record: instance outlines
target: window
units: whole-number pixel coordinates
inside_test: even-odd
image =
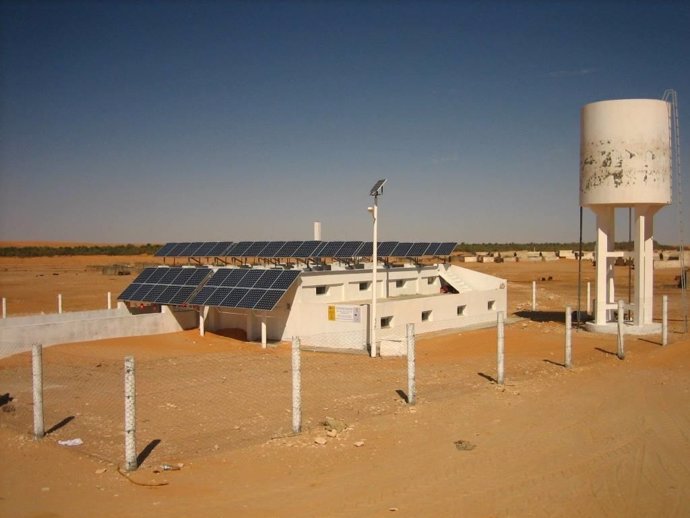
[[[317,295],[324,295],[328,293],[328,287],[326,286],[318,286],[315,288],[316,294]]]
[[[495,302],[494,300],[490,300],[487,305],[487,309],[491,311],[495,309]]]
[[[433,285],[435,283],[436,279],[436,277],[430,277],[426,279],[428,280],[427,281],[428,285]]]
[[[431,316],[432,312],[431,310],[425,310],[427,311],[422,311],[421,316],[421,318],[422,322],[429,321],[431,320]]]
[[[387,316],[385,317],[381,317],[380,322],[380,326],[382,329],[385,328],[390,328],[392,325],[393,316]]]
[[[370,283],[368,282],[360,282],[359,285],[359,291],[367,291],[369,287]]]
[[[460,316],[464,316],[465,314],[466,309],[466,305],[461,305],[457,306],[457,315]]]
[[[405,280],[396,280],[396,288],[400,288],[404,287],[405,283]]]

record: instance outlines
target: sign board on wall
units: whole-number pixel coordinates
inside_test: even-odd
[[[361,320],[361,311],[359,306],[343,305],[328,305],[328,320],[331,321],[350,322],[359,323]]]

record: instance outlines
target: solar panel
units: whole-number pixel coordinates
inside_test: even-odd
[[[360,249],[363,243],[360,241],[346,241],[332,257],[345,258],[351,258],[356,256],[356,252]]]
[[[399,243],[393,250],[390,255],[394,257],[407,257],[409,251],[413,244],[414,243]]]
[[[203,244],[203,242],[192,242],[183,250],[179,253],[179,256],[183,256],[192,257],[197,255],[196,252]]]
[[[430,243],[414,243],[408,252],[407,257],[419,257],[423,256],[428,248]]]
[[[219,287],[215,290],[206,301],[206,305],[215,306],[220,306],[223,301],[231,292],[232,288]]]
[[[146,268],[134,279],[133,283],[141,283],[145,282],[152,273],[157,269],[153,267],[148,267],[150,268]]]
[[[132,300],[131,295],[142,285],[137,283],[132,283],[118,296],[118,300]]]
[[[246,257],[260,257],[262,250],[268,245],[268,241],[257,241],[252,244],[242,255]]]
[[[287,241],[275,255],[275,257],[282,257],[286,258],[289,257],[293,257],[293,255],[303,243],[302,241]]]
[[[168,286],[157,284],[159,285],[152,285],[150,289],[147,293],[140,298],[141,301],[150,302],[155,302],[158,296],[160,296],[166,288]]]
[[[234,244],[225,254],[229,256],[240,257],[244,257],[246,250],[254,243],[250,241],[243,241]]]
[[[129,300],[140,301],[144,301],[147,294],[152,289],[154,285],[150,284],[141,284],[136,291],[132,293]]]
[[[249,292],[249,288],[233,288],[227,297],[223,300],[221,305],[225,307],[238,307],[237,305],[242,298]]]
[[[246,274],[242,278],[236,285],[238,287],[244,287],[249,288],[253,287],[256,282],[263,274],[263,270],[248,270]]]
[[[451,255],[457,244],[456,242],[443,242],[436,251],[434,255],[441,256],[447,256]]]
[[[236,287],[239,283],[249,271],[248,269],[234,269],[228,271],[228,274],[221,284],[223,286]]]
[[[261,299],[255,304],[254,309],[261,310],[273,310],[275,306],[282,297],[286,291],[279,290],[275,290],[271,289],[270,290],[266,290]]]
[[[398,242],[394,241],[384,242],[378,243],[377,248],[377,255],[382,257],[386,257],[391,256],[393,251],[398,244]]]
[[[264,290],[249,290],[244,296],[243,298],[236,303],[236,307],[246,308],[249,309],[253,309],[263,296],[265,292]]]
[[[174,243],[170,242],[172,243],[167,243],[155,252],[154,256],[157,257],[166,257],[171,249],[178,244]]]
[[[304,241],[295,251],[291,257],[300,258],[306,258],[314,256],[314,252],[316,251],[318,247],[322,245],[322,241]]]
[[[195,268],[182,268],[181,270],[173,282],[168,283],[173,284],[182,285],[187,284],[187,280],[194,274]]]
[[[146,279],[146,283],[152,284],[156,284],[166,273],[172,269],[167,267],[160,267],[154,269],[150,276]]]
[[[363,242],[361,247],[360,248],[357,253],[359,257],[369,257],[373,255],[373,243],[371,242]]]
[[[155,281],[155,283],[171,285],[169,284],[175,284],[174,280],[181,273],[180,268],[169,268],[160,278]]]
[[[260,254],[261,257],[272,257],[276,256],[277,252],[284,246],[285,242],[283,241],[271,241],[264,247]]]
[[[180,286],[176,285],[171,286],[163,286],[163,291],[152,302],[164,304],[169,304],[173,296],[180,290]]]
[[[434,242],[430,243],[425,255],[429,256],[433,256],[436,255],[436,250],[440,247],[442,243],[438,242]]]
[[[198,286],[207,278],[214,272],[209,268],[197,268],[192,270],[191,276],[184,283],[185,285]]]
[[[332,241],[330,242],[325,242],[324,246],[315,254],[315,257],[336,257],[338,250],[346,243],[343,241]]]
[[[228,275],[235,270],[229,269],[225,269],[221,268],[216,271],[213,275],[207,282],[204,286],[212,286],[219,287]]]
[[[274,289],[286,290],[290,288],[290,287],[300,274],[300,271],[296,270],[285,270],[281,272],[279,277],[273,284],[271,287]]]
[[[281,270],[265,270],[262,275],[254,285],[255,288],[260,288],[267,289],[271,287],[273,283],[277,280],[281,273]]]
[[[207,253],[207,257],[222,257],[228,255],[226,251],[232,246],[232,242],[216,242]]]
[[[174,305],[185,304],[194,292],[196,288],[191,286],[182,286],[177,293],[170,298],[168,303]]]
[[[169,253],[168,254],[169,257],[176,257],[180,256],[181,252],[188,247],[190,243],[188,242],[183,242],[181,243],[177,243],[177,245],[171,249]]]
[[[190,302],[191,304],[198,305],[206,305],[206,302],[216,289],[216,286],[204,286],[194,297]]]
[[[208,257],[210,256],[209,252],[213,249],[213,247],[217,245],[217,242],[205,242],[192,254],[196,257]]]

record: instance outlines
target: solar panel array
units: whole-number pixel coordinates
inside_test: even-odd
[[[224,268],[217,271],[194,297],[190,304],[234,308],[241,308],[271,311],[292,285],[301,273],[299,270],[258,269],[230,269]]]
[[[117,299],[124,300],[172,305],[186,304],[196,290],[213,272],[208,268],[185,268],[181,267],[163,268],[152,267],[144,269],[141,273],[120,295]]]
[[[300,270],[258,269],[220,268],[215,273],[209,268],[156,267],[146,269],[118,296],[119,300],[175,305],[188,304],[273,311],[275,306],[300,275]]]
[[[154,254],[158,257],[247,257],[270,258],[332,258],[343,259],[359,257],[371,257],[373,249],[373,242],[351,241],[244,241],[240,242],[195,242],[167,243]],[[381,257],[406,257],[447,256],[451,254],[457,243],[453,242],[423,242],[419,243],[405,242],[380,242],[377,246],[377,254]]]

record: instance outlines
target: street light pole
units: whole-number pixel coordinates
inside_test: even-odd
[[[377,357],[377,344],[376,340],[377,318],[376,310],[377,296],[377,277],[378,257],[377,253],[378,243],[377,229],[378,215],[378,196],[382,194],[386,179],[382,179],[377,181],[370,192],[370,196],[374,196],[374,202],[373,207],[368,207],[373,217],[372,270],[372,297],[370,321],[370,351],[371,357]]]
[[[377,297],[377,263],[378,259],[377,252],[377,239],[378,199],[378,195],[375,195],[372,214],[373,218],[373,246],[372,259],[373,263],[372,268],[372,293],[371,316],[371,330],[370,334],[371,338],[371,357],[376,357],[377,353],[376,333],[377,321],[376,307]]]

